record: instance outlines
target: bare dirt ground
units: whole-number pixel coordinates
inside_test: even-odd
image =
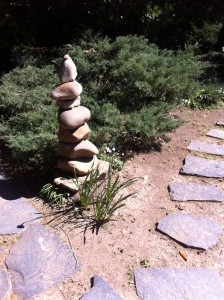
[[[83,229],[75,228],[76,221],[65,224],[55,220],[50,225],[65,242],[70,244],[77,257],[82,263],[81,270],[43,295],[35,299],[54,299],[78,300],[91,286],[90,278],[97,274],[105,280],[125,299],[131,300],[140,299],[136,293],[132,271],[134,267],[146,266],[151,267],[178,267],[182,268],[193,267],[207,267],[219,272],[224,281],[224,253],[223,249],[224,243],[223,234],[215,246],[207,251],[203,251],[184,247],[156,230],[156,223],[166,215],[178,211],[187,212],[199,216],[209,217],[224,228],[224,210],[223,203],[175,202],[170,200],[167,187],[172,182],[212,183],[223,189],[223,179],[215,179],[180,175],[179,171],[183,164],[183,160],[190,153],[186,148],[191,140],[212,141],[223,145],[223,142],[213,138],[205,137],[208,130],[216,127],[215,122],[224,121],[224,110],[220,109],[209,111],[193,111],[185,109],[181,111],[173,111],[172,116],[183,118],[187,122],[179,128],[167,134],[171,140],[167,143],[163,143],[161,152],[153,152],[136,155],[126,163],[121,173],[124,180],[134,177],[141,177],[130,189],[137,192],[136,198],[127,199],[126,206],[117,211],[115,221],[111,221],[101,228],[97,234],[88,229],[85,234],[85,244]],[[42,201],[34,198],[29,198],[30,203],[41,212],[46,215],[51,210],[43,205]],[[10,248],[17,238],[5,236],[1,240]],[[180,256],[179,251],[183,252],[188,257],[187,262]],[[45,226],[51,218],[47,217],[41,221]],[[200,156],[207,157],[211,156],[200,154]],[[213,156],[212,158],[221,159]]]

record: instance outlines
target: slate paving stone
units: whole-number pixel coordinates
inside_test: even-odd
[[[224,121],[220,121],[220,122],[215,123],[220,126],[224,126]]]
[[[146,300],[185,300],[219,300],[224,299],[224,285],[220,275],[216,272],[207,268],[189,268],[183,269],[166,267],[168,268],[134,268],[134,276],[136,285],[137,293],[141,299]]]
[[[217,129],[213,129],[211,130],[206,134],[209,136],[214,137],[220,139],[224,139],[224,130]]]
[[[5,200],[1,198],[0,199],[0,235],[14,234],[18,233],[23,229],[30,224],[34,222],[38,222],[39,220],[42,216],[42,214],[30,205],[25,198],[20,198],[16,200]]]
[[[7,273],[2,269],[0,267],[0,298],[1,300],[5,300],[7,296],[9,296],[11,289]]]
[[[195,141],[191,141],[187,148],[188,150],[201,152],[215,155],[224,156],[224,146],[220,145],[218,145],[206,142],[194,140]]]
[[[81,297],[80,300],[122,300],[122,299],[112,288],[108,283],[99,276],[97,275],[96,274],[93,278],[93,286],[90,290]]]
[[[28,227],[22,234],[20,239],[11,249],[10,253],[6,258],[6,264],[11,274],[13,291],[19,295],[23,299],[29,299],[43,292],[58,283],[73,275],[77,271],[80,269],[80,264],[71,249],[49,228],[40,224],[35,224]]]
[[[222,191],[214,185],[210,184],[206,184],[184,183],[173,183],[168,186],[168,187],[171,200],[176,201],[214,201],[221,202],[223,198]]]
[[[179,170],[181,174],[191,175],[195,175],[199,176],[216,178],[220,178],[224,177],[224,161],[222,160],[212,160],[198,157],[194,156],[187,156],[185,159],[185,163],[183,167]]]
[[[192,247],[206,250],[216,244],[221,234],[222,230],[220,226],[213,221],[205,217],[198,216],[194,216],[186,213],[177,212],[172,214],[168,215],[159,221],[157,228],[160,231],[164,233],[175,240],[188,247]]]

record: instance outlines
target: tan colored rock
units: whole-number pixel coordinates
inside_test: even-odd
[[[58,154],[64,157],[74,159],[72,158],[89,157],[93,157],[93,156],[98,154],[98,150],[96,146],[94,144],[87,140],[82,140],[81,142],[75,143],[71,143],[59,142],[58,147]]]
[[[69,55],[67,54],[63,56],[65,57],[64,58],[60,66],[59,71],[59,78],[61,83],[63,83],[73,81],[76,79],[77,75],[77,69],[73,61]]]
[[[56,100],[70,100],[75,99],[81,94],[82,90],[82,86],[76,81],[72,81],[74,82],[70,82],[64,83],[60,85],[53,90],[50,95],[51,99]]]
[[[91,115],[90,110],[83,106],[77,106],[79,107],[75,107],[70,110],[65,110],[59,109],[58,116],[58,121],[61,127],[65,128],[66,129],[74,129],[82,125],[90,119]]]
[[[64,158],[60,158],[58,161],[58,168],[63,171],[72,173],[76,173],[78,175],[84,175],[86,174],[97,166],[97,157],[95,156],[91,158],[79,158],[71,160],[69,159]]]
[[[83,124],[85,125],[82,125],[76,129],[75,130],[71,129],[65,129],[60,126],[59,129],[58,133],[58,137],[59,141],[64,142],[73,143],[78,142],[82,140],[84,140],[88,138],[91,132],[91,131],[87,123]]]
[[[60,108],[66,110],[70,109],[74,107],[80,106],[81,99],[79,95],[76,99],[72,100],[58,100],[57,103]]]

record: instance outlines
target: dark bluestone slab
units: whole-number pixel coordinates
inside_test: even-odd
[[[224,161],[222,160],[211,160],[194,156],[187,156],[185,159],[185,163],[183,167],[179,170],[181,174],[191,175],[195,175],[199,176],[216,178],[220,178],[224,177]]]
[[[188,247],[192,247],[206,250],[216,244],[218,239],[221,234],[222,230],[220,226],[213,221],[207,218],[199,216],[194,216],[190,214],[178,212],[168,215],[159,221],[157,228],[160,231],[164,233],[175,240]]]
[[[6,299],[6,296],[9,296],[10,290],[11,290],[8,277],[6,272],[2,269],[0,269],[0,299],[2,300]]]
[[[206,134],[209,136],[221,139],[224,139],[224,131],[219,129],[212,129]]]
[[[80,300],[122,300],[122,299],[112,288],[107,282],[97,275],[96,274],[93,278],[93,287],[86,293],[82,296]]]
[[[223,156],[224,154],[224,146],[220,145],[218,145],[206,142],[200,141],[194,140],[196,141],[191,141],[187,148],[188,150],[201,152],[210,154]]]
[[[222,201],[223,196],[221,190],[214,185],[210,184],[205,184],[185,183],[173,183],[168,186],[171,200],[176,201]]]
[[[134,268],[134,275],[137,292],[141,299],[148,300],[185,300],[219,300],[224,299],[224,285],[220,275],[216,272],[207,268],[189,268],[183,269],[166,267],[168,268]]]
[[[42,216],[39,212],[30,205],[25,198],[20,198],[16,200],[5,200],[1,198],[0,199],[0,234],[4,235],[7,234],[15,234],[21,231],[21,229],[22,229],[27,226],[33,222],[37,222]]]
[[[220,121],[220,122],[215,123],[220,126],[224,126],[224,121]]]
[[[71,249],[51,230],[47,227],[39,224],[34,224],[24,231],[20,239],[12,248],[9,255],[6,258],[6,264],[12,276],[12,283],[13,291],[19,295],[23,299],[29,299],[41,293],[63,280],[74,274],[80,267],[80,265]]]

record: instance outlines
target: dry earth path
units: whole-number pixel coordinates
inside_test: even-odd
[[[125,179],[137,176],[140,178],[131,189],[139,191],[136,198],[129,199],[124,207],[117,212],[116,221],[112,221],[107,224],[96,234],[87,229],[85,236],[81,228],[76,228],[76,220],[66,223],[56,220],[52,222],[50,231],[56,234],[64,244],[69,245],[75,255],[75,262],[80,260],[79,270],[72,275],[58,281],[60,282],[34,299],[59,299],[77,300],[91,288],[90,278],[97,275],[106,281],[118,294],[124,299],[149,299],[152,288],[138,284],[143,282],[141,271],[144,277],[156,278],[154,288],[161,280],[161,276],[167,278],[167,273],[158,273],[159,269],[165,272],[178,268],[182,270],[193,267],[198,273],[188,275],[195,283],[195,278],[209,278],[210,293],[214,292],[214,288],[220,290],[220,294],[210,294],[210,299],[224,299],[223,286],[224,277],[223,252],[224,239],[223,234],[224,218],[223,203],[220,199],[216,202],[180,201],[172,201],[168,189],[169,184],[187,184],[212,185],[223,193],[223,175],[216,178],[179,174],[185,164],[184,159],[189,155],[197,158],[222,161],[222,155],[218,156],[194,150],[186,150],[191,141],[197,140],[201,142],[223,145],[223,140],[205,135],[211,129],[221,129],[216,123],[224,120],[223,109],[208,111],[195,111],[187,110],[172,112],[173,117],[181,117],[187,121],[183,126],[168,134],[171,140],[167,143],[163,143],[161,152],[143,153],[135,156],[127,162],[120,175]],[[211,220],[217,225],[216,237],[211,244],[200,246],[189,245],[182,240],[174,237],[169,233],[163,234],[157,228],[158,224],[168,216],[179,213]],[[5,264],[20,241],[21,233],[0,236],[0,245],[3,249],[0,255],[0,268],[7,272]],[[32,207],[45,216],[49,213],[50,209],[43,205],[41,201],[31,197],[28,189],[21,188],[22,196],[27,198]],[[182,288],[187,275],[181,273],[170,277],[172,283],[175,278],[180,278],[179,284]],[[166,299],[172,299],[173,286],[168,282],[167,295]],[[47,228],[50,217],[45,217],[37,220]],[[11,299],[21,299],[15,294],[11,293]],[[137,297],[134,279],[134,274],[139,295]],[[4,190],[0,187],[1,197],[4,198]],[[153,294],[154,299],[165,299],[159,298],[159,294]],[[157,273],[153,275],[145,272],[153,270]],[[65,270],[73,267],[67,262]],[[96,284],[100,279],[96,276],[95,280]],[[39,243],[44,247],[40,236]],[[155,289],[157,293],[162,285]],[[26,223],[22,231],[27,228]],[[59,256],[63,256],[63,250]],[[207,288],[208,284],[202,287]]]

